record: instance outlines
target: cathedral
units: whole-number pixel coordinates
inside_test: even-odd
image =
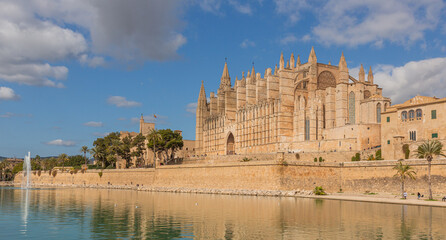
[[[358,151],[380,147],[381,143],[381,112],[385,112],[390,105],[390,99],[382,96],[382,90],[373,80],[373,74],[370,68],[366,79],[364,68],[361,64],[358,80],[350,75],[344,55],[341,55],[338,66],[318,62],[313,47],[306,63],[301,63],[299,55],[295,58],[293,54],[286,63],[282,52],[279,67],[266,69],[263,76],[252,67],[251,71],[244,74],[232,84],[226,61],[217,93],[211,92],[208,100],[202,81],[196,109],[196,132],[195,153],[201,156],[285,152],[321,152]]]

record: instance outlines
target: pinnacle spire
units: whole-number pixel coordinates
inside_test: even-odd
[[[276,75],[278,70],[277,64],[276,63],[274,71],[274,75]]]
[[[251,80],[255,80],[256,79],[256,75],[255,71],[254,64],[253,64],[251,72]]]
[[[370,66],[368,74],[368,82],[372,83],[373,84],[374,77],[373,74],[371,66]]]
[[[202,80],[200,91],[199,96],[199,101],[207,98],[206,97],[204,86],[204,81]]]
[[[279,69],[282,70],[283,70],[285,66],[283,65],[285,64],[284,59],[283,53],[282,51],[280,58],[280,65]]]
[[[229,75],[227,63],[225,60],[224,70],[223,68],[222,78],[229,78]]]
[[[221,79],[220,88],[225,89],[227,87],[231,88],[231,82],[230,78],[227,63],[225,59],[225,63]]]
[[[317,59],[314,49],[314,47],[312,47],[308,60],[309,63],[317,63]]]
[[[342,53],[339,63],[339,70],[342,71],[348,71],[347,65],[343,52]]]
[[[290,61],[290,65],[291,69],[294,69],[295,67],[295,62],[294,53],[291,53]]]
[[[362,63],[359,71],[359,80],[360,82],[364,82],[365,80],[365,74],[363,66],[363,65]]]
[[[300,66],[301,64],[300,55],[297,56],[297,62],[296,60],[297,64],[295,65]]]

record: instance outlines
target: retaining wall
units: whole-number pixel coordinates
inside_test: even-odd
[[[345,192],[352,192],[363,193],[367,191],[377,192],[400,193],[400,180],[394,176],[396,172],[393,168],[398,161],[349,162],[337,163],[288,162],[287,166],[282,165],[276,161],[251,161],[249,162],[241,162],[210,164],[191,164],[185,165],[163,166],[156,169],[117,169],[103,170],[102,177],[98,174],[101,170],[89,170],[85,173],[78,172],[74,174],[58,172],[55,178],[47,172],[42,171],[40,177],[36,171],[31,175],[33,184],[53,184],[58,185],[62,184],[116,186],[147,186],[167,188],[209,189],[262,190],[312,190],[316,186],[322,186],[329,192],[338,192],[341,188]],[[406,188],[409,193],[421,192],[426,195],[427,191],[427,162],[423,160],[404,160],[413,167],[417,174],[417,180],[406,180]],[[439,194],[446,194],[446,159],[432,161],[432,182],[433,192]],[[21,174],[18,174],[15,180],[15,184],[20,184],[22,180]]]

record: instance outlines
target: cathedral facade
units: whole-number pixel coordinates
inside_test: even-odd
[[[196,114],[196,134],[195,151],[198,156],[285,152],[313,152],[358,151],[381,146],[380,133],[381,112],[385,112],[390,103],[390,99],[382,96],[382,90],[373,81],[373,75],[371,67],[366,78],[362,65],[357,79],[349,75],[349,70],[343,53],[337,66],[329,64],[318,63],[313,47],[306,63],[301,63],[299,55],[296,60],[292,53],[286,64],[282,53],[278,67],[266,69],[263,78],[260,73],[256,73],[254,68],[240,79],[236,79],[232,86],[227,64],[225,63],[217,94],[211,92],[208,100],[202,83],[198,99]]]

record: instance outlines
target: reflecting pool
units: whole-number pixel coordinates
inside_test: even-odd
[[[27,190],[3,186],[0,190],[0,239],[152,239],[444,239],[446,235],[446,208],[370,203],[346,201],[309,199],[302,198],[239,196],[173,193],[159,193],[125,190],[50,188],[31,189]]]

